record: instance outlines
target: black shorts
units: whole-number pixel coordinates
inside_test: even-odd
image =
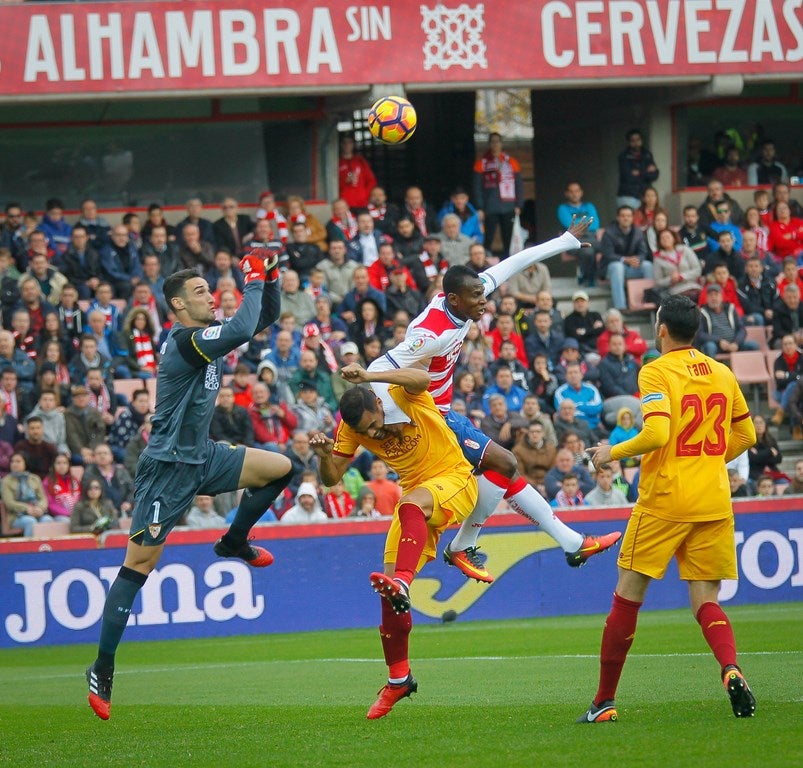
[[[238,490],[246,448],[209,440],[207,460],[202,464],[191,464],[156,460],[145,454],[141,456],[137,467],[130,539],[144,546],[155,546],[163,543],[169,533],[191,505],[196,495],[213,495]]]

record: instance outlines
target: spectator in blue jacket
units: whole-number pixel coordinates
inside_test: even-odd
[[[592,430],[596,429],[600,424],[600,416],[603,406],[602,398],[599,391],[593,384],[583,381],[582,369],[579,363],[575,362],[567,364],[566,371],[566,383],[562,385],[556,390],[554,398],[556,408],[560,408],[560,404],[565,398],[574,401],[577,409],[577,417],[585,421]]]
[[[67,250],[71,243],[72,226],[63,218],[64,204],[57,198],[52,198],[46,201],[46,211],[37,228],[46,234],[50,246],[58,256],[62,256]]]
[[[509,366],[500,364],[496,371],[494,379],[494,383],[487,388],[483,397],[483,407],[486,413],[490,414],[490,398],[494,395],[502,395],[505,399],[509,413],[517,413],[522,409],[525,399],[529,392],[514,383],[513,374]]]
[[[721,246],[719,239],[720,233],[726,231],[731,233],[733,237],[733,250],[737,252],[741,251],[742,245],[742,236],[740,228],[732,222],[731,213],[731,204],[724,200],[717,203],[715,207],[715,220],[709,225],[707,242],[711,252],[719,250]]]
[[[9,369],[16,372],[19,388],[26,393],[31,393],[34,389],[36,374],[36,364],[25,352],[16,347],[13,334],[6,330],[0,330],[0,372]]]
[[[584,238],[589,241],[590,247],[584,247],[567,252],[578,260],[578,280],[580,284],[594,285],[596,273],[596,254],[599,249],[598,243],[599,215],[594,204],[583,200],[584,190],[578,181],[569,181],[566,185],[564,191],[566,202],[560,204],[557,209],[557,218],[563,230],[567,230],[571,225],[574,217],[590,217],[591,223]]]
[[[467,192],[461,187],[456,187],[451,194],[449,201],[445,203],[438,215],[438,219],[441,223],[444,216],[450,213],[456,214],[460,220],[460,232],[481,245],[484,241],[484,231],[477,210],[471,203]]]

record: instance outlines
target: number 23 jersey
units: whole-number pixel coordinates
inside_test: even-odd
[[[732,428],[750,416],[746,401],[735,377],[729,368],[695,349],[683,348],[668,353],[644,366],[639,377],[643,418],[669,418],[670,436],[664,447],[648,453],[642,459],[639,486],[639,496],[635,505],[662,519],[681,522],[689,522],[721,519],[732,515],[731,495],[724,458]]]

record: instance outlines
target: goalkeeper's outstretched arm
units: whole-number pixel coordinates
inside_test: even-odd
[[[260,315],[253,334],[254,336],[268,328],[278,320],[280,312],[279,254],[273,249],[269,248],[264,244],[252,242],[250,246],[249,255],[263,260],[265,275],[265,281],[262,292]]]

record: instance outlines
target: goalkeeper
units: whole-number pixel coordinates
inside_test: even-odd
[[[115,654],[128,620],[135,597],[158,562],[168,535],[197,494],[213,495],[242,488],[246,489],[229,531],[213,545],[217,556],[239,558],[253,567],[268,567],[274,558],[266,549],[249,544],[247,537],[253,525],[286,487],[291,477],[291,464],[285,456],[262,450],[211,442],[208,431],[221,381],[223,357],[277,320],[279,312],[278,259],[256,244],[239,263],[246,279],[241,306],[229,322],[222,326],[214,317],[214,303],[207,281],[190,269],[171,274],[164,282],[165,301],[178,318],[162,348],[157,378],[157,398],[150,439],[137,465],[131,531],[124,563],[109,591],[104,608],[97,659],[86,671],[89,705],[100,719],[109,720]]]

